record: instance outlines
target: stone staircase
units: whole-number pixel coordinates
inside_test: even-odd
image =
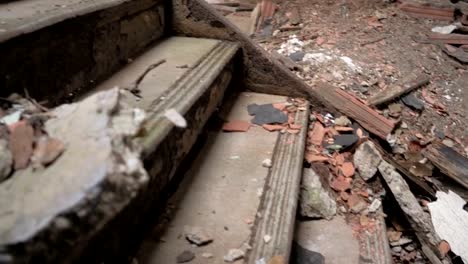
[[[185,225],[200,226],[214,232],[214,241],[208,246],[213,255],[212,263],[220,263],[230,249],[244,249],[244,263],[256,263],[273,259],[286,263],[290,255],[308,119],[308,104],[289,114],[290,123],[299,129],[291,133],[269,132],[261,127],[252,127],[245,133],[224,133],[216,121],[250,120],[247,110],[249,104],[286,103],[294,106],[294,98],[309,97],[317,110],[321,107],[319,97],[304,84],[206,3],[198,0],[109,0],[101,1],[79,0],[19,0],[0,4],[0,80],[2,97],[27,91],[31,97],[50,106],[53,118],[46,121],[47,132],[65,143],[67,149],[57,161],[42,170],[26,169],[18,171],[0,185],[0,263],[127,263],[127,257],[135,253],[165,206],[168,198],[182,180],[174,199],[179,199],[181,211],[172,219],[171,229],[166,232],[167,243],[144,243],[138,258],[153,263],[173,263],[183,242],[177,237]],[[207,263],[203,258],[196,258],[199,263]],[[262,164],[269,159],[271,164]]]

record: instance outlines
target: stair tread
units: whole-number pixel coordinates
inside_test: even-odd
[[[124,3],[130,0],[48,0],[21,0],[0,4],[0,41],[4,41],[22,34],[29,33],[62,21],[67,19],[97,11]]]
[[[178,209],[168,228],[162,236],[164,243],[158,243],[150,239],[145,242],[139,257],[139,263],[173,263],[179,253],[187,249],[192,250],[197,256],[191,263],[223,263],[223,257],[229,249],[241,247],[243,243],[248,243],[251,235],[251,228],[247,222],[254,221],[260,201],[259,192],[263,188],[270,169],[261,166],[264,159],[272,159],[276,142],[278,137],[278,132],[269,132],[260,127],[251,127],[248,132],[242,133],[210,132],[208,142],[200,153],[174,198],[173,202],[178,203]],[[284,102],[287,97],[246,92],[241,94],[231,110],[227,116],[227,120],[242,120],[249,121],[252,117],[247,114],[247,105],[254,103],[261,104],[279,102]],[[183,231],[185,225],[198,226],[210,232],[214,239],[213,243],[197,248],[192,248],[188,242],[179,236]],[[209,260],[200,256],[204,251],[214,254],[213,258]]]
[[[143,72],[152,64],[164,59],[167,61],[149,72],[144,78],[138,87],[141,91],[141,100],[134,96],[130,103],[143,109],[148,109],[155,99],[159,97],[182,78],[192,69],[199,65],[202,60],[221,42],[220,40],[183,37],[170,37],[160,42],[130,63],[121,70],[99,85],[95,91],[106,90],[116,86],[123,88],[127,87],[135,81],[139,76]]]

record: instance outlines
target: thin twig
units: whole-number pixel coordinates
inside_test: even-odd
[[[140,96],[140,92],[141,92],[138,87],[139,85],[147,74],[152,70],[164,63],[166,62],[166,59],[163,59],[159,61],[148,66],[143,73],[140,74],[137,79],[126,87],[125,87],[122,89],[128,90],[133,94],[138,97],[142,97]]]
[[[49,109],[45,107],[40,104],[34,99],[31,97],[30,96],[28,90],[25,88],[24,87],[25,98],[29,101],[40,110],[43,112],[49,112]]]

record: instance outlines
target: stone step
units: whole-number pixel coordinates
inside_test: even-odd
[[[239,46],[235,43],[216,40],[179,37],[171,37],[160,42],[100,85],[95,92],[90,94],[75,104],[60,106],[52,111],[55,117],[46,122],[47,133],[65,143],[66,149],[63,155],[51,165],[41,170],[28,169],[19,171],[0,185],[0,256],[14,263],[99,263],[100,259],[112,256],[118,260],[121,253],[126,250],[144,229],[128,228],[134,226],[143,226],[160,201],[160,197],[176,170],[195,142],[208,119],[219,105],[227,88],[236,75],[234,62]],[[139,98],[127,90],[112,87],[126,87],[137,79],[149,66],[162,59],[166,61],[147,73],[138,87],[141,91]],[[186,127],[177,127],[167,117],[168,109],[180,115],[186,120]],[[142,123],[142,113],[146,113],[146,120]]]
[[[168,4],[161,0],[104,0],[100,1],[90,0],[22,0],[0,3],[0,54],[2,61],[0,68],[0,96],[7,96],[12,93],[24,93],[25,88],[37,100],[48,100],[51,106],[63,103],[64,99],[73,100],[76,96],[92,89],[95,85],[108,77],[142,52],[149,46],[165,34],[167,26],[166,20]]]
[[[224,132],[220,129],[214,128],[207,132],[207,141],[186,174],[182,183],[171,202],[176,209],[163,231],[157,231],[159,240],[154,240],[154,233],[145,240],[137,258],[138,263],[175,263],[178,256],[185,250],[191,251],[196,257],[189,263],[224,263],[224,258],[232,248],[244,251],[244,260],[234,263],[253,263],[262,257],[268,261],[276,254],[282,254],[287,260],[290,249],[293,235],[297,198],[302,169],[302,162],[308,118],[308,111],[299,111],[295,114],[295,123],[302,126],[298,134],[270,132],[259,126],[253,126],[246,132]],[[247,112],[247,105],[285,102],[287,97],[256,93],[243,92],[236,98],[232,108],[222,109],[220,113],[228,113],[222,118],[227,121],[249,121],[253,118]],[[183,237],[187,227],[198,227],[209,235],[214,240],[203,247],[194,247]],[[213,257],[207,258],[205,252]],[[269,159],[271,164],[265,164]]]

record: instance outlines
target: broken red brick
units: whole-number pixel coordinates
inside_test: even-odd
[[[310,153],[306,153],[305,156],[306,161],[310,163],[317,162],[324,162],[328,161],[328,158],[324,156]]]
[[[266,124],[262,125],[263,128],[271,132],[276,131],[280,131],[286,128],[287,127],[283,125],[273,124]]]
[[[331,183],[330,187],[336,191],[343,192],[347,190],[351,187],[351,180],[350,178],[346,178],[342,176],[338,176],[338,177],[334,179]]]
[[[355,168],[352,162],[344,162],[340,170],[343,176],[348,177],[352,177],[355,173]]]
[[[26,121],[22,120],[14,124],[9,127],[10,131],[10,148],[12,153],[14,164],[14,169],[17,170],[26,168],[28,165],[33,152],[34,130],[32,126]]]
[[[339,132],[347,132],[355,130],[351,127],[337,126],[336,127],[335,125],[334,129]]]
[[[315,145],[321,145],[325,135],[325,129],[321,123],[317,122],[315,122],[313,126],[313,128],[309,133],[310,142]]]
[[[223,124],[222,130],[228,132],[244,132],[248,131],[251,125],[249,122],[245,121],[237,120],[233,120],[235,121],[230,121]]]

